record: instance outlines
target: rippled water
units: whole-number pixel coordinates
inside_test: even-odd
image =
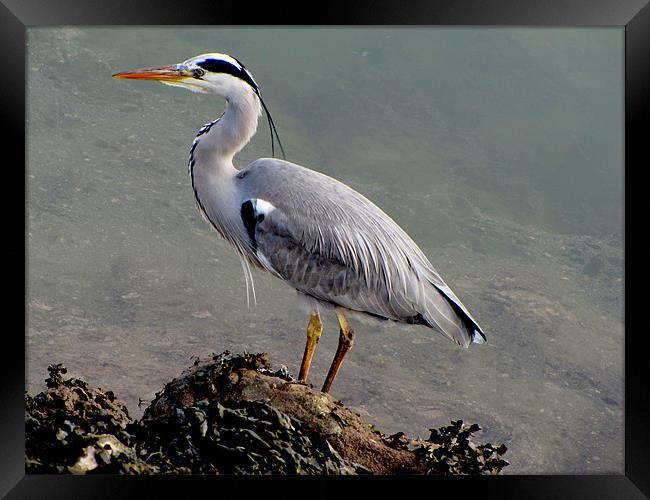
[[[221,115],[221,100],[149,82],[118,81],[109,76],[116,70],[179,62],[201,52],[229,52],[245,62],[261,86],[291,160],[339,178],[378,203],[411,234],[487,332],[490,343],[465,350],[421,327],[379,329],[357,324],[358,339],[333,388],[333,394],[383,430],[427,437],[429,429],[459,418],[483,425],[482,440],[508,444],[509,473],[623,473],[623,135],[623,29],[473,29],[353,28],[349,29],[133,28],[37,28],[28,31],[28,269],[27,390],[42,391],[48,363],[63,362],[71,374],[115,391],[137,418],[139,397],[146,400],[197,357],[224,350],[269,352],[274,363],[298,372],[307,317],[297,306],[295,292],[270,276],[254,271],[259,305],[247,309],[243,275],[237,257],[196,212],[186,168],[189,145],[201,125]],[[309,381],[320,387],[339,338],[335,319],[327,317]],[[238,157],[239,166],[271,153],[267,127],[262,122],[256,138]]]

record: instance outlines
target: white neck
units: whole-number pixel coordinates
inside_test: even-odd
[[[226,98],[226,109],[221,118],[203,135],[197,138],[198,142],[195,153],[200,161],[200,165],[209,169],[226,170],[234,169],[232,162],[233,158],[250,140],[256,132],[259,117],[261,113],[261,107],[260,100],[250,87],[243,85],[232,90]]]
[[[200,133],[193,144],[190,156],[190,171],[192,184],[199,207],[215,228],[230,241],[237,246],[237,241],[247,241],[245,231],[241,225],[239,208],[241,201],[238,197],[237,184],[234,179],[237,172],[233,164],[233,158],[250,140],[256,131],[258,119],[261,113],[261,104],[259,99],[250,88],[245,88],[230,89],[226,98],[227,103],[225,112],[220,119],[209,126],[209,130]]]

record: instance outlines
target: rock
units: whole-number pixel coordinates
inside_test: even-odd
[[[296,381],[284,369],[273,371],[266,354],[234,354],[226,352],[203,360],[198,360],[157,394],[139,421],[132,421],[123,405],[110,393],[88,387],[86,383],[77,379],[64,380],[65,367],[51,364],[48,390],[32,398],[27,394],[27,436],[26,459],[28,472],[91,473],[103,472],[135,474],[165,473],[232,474],[464,474],[498,473],[509,464],[500,457],[507,451],[505,446],[480,445],[473,442],[470,436],[481,428],[477,424],[465,426],[461,420],[452,421],[450,426],[432,430],[429,440],[411,440],[402,433],[387,436],[331,396]]]
[[[132,423],[125,406],[117,400],[112,392],[91,388],[83,380],[72,378],[64,380],[63,375],[68,371],[62,364],[48,366],[50,378],[46,379],[48,390],[32,397],[26,394],[26,472],[47,473],[84,473],[88,472],[131,473],[157,472],[157,470],[137,458],[135,454],[133,437],[128,430]]]

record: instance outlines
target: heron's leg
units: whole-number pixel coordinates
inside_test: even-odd
[[[315,348],[319,341],[323,328],[319,312],[311,314],[307,329],[307,340],[299,374],[299,381],[302,383],[306,383],[309,371]]]
[[[322,388],[322,392],[329,392],[333,382],[342,364],[344,357],[352,348],[354,340],[354,333],[349,324],[346,318],[342,312],[338,311],[337,316],[339,322],[340,328],[339,344],[324,384]]]

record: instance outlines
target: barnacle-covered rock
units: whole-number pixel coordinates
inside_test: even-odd
[[[352,474],[362,469],[343,460],[322,435],[263,400],[242,398],[241,382],[248,372],[288,382],[292,380],[284,371],[273,372],[266,355],[235,355],[225,352],[204,362],[198,361],[179,378],[169,382],[145,411],[138,434],[144,438],[138,446],[140,454],[146,455],[148,450],[160,450],[161,454],[152,456],[151,461],[165,470],[173,471],[180,466],[196,473],[264,474],[269,473],[312,474]]]
[[[322,435],[308,429],[303,423],[263,402],[246,401],[232,402],[226,407],[215,401],[202,400],[192,406],[176,409],[172,414],[146,423],[145,440],[137,447],[141,450],[160,450],[161,454],[150,459],[163,470],[173,471],[179,466],[187,467],[192,473],[263,474],[273,473],[288,474],[353,474],[364,470],[360,467],[343,460]]]
[[[284,368],[274,372],[266,354],[233,354],[227,351],[204,360],[196,359],[192,366],[158,392],[140,421],[133,422],[122,404],[109,392],[91,388],[79,379],[62,379],[67,370],[61,365],[51,365],[47,390],[33,398],[26,394],[27,442],[26,459],[28,472],[57,472],[66,473],[111,472],[134,474],[151,473],[181,474],[186,473],[215,474],[395,474],[473,474],[498,473],[509,464],[500,457],[507,451],[505,445],[475,444],[471,435],[481,428],[476,424],[466,427],[460,419],[441,429],[432,429],[429,440],[411,440],[401,432],[387,436],[331,396],[294,380]]]
[[[227,351],[204,360],[198,360],[178,378],[168,383],[144,412],[142,423],[148,425],[161,418],[170,418],[177,409],[194,406],[202,400],[215,401],[229,408],[234,402],[257,401],[262,402],[301,423],[300,433],[310,432],[325,439],[347,464],[353,464],[357,471],[366,470],[381,474],[404,473],[422,473],[426,471],[423,462],[410,451],[391,447],[376,434],[372,432],[358,414],[347,408],[335,398],[296,381],[283,370],[273,371],[266,354],[250,354],[236,355]]]

